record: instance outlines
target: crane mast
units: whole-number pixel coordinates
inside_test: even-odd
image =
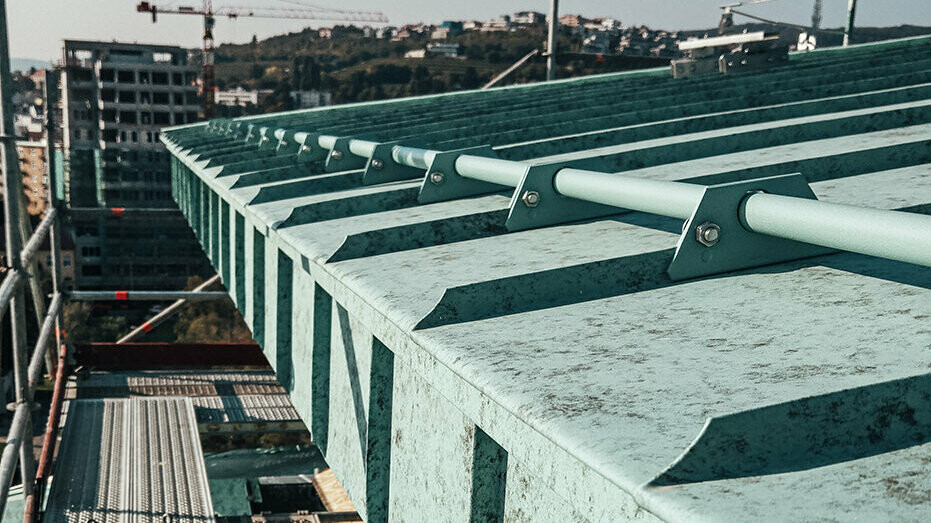
[[[203,45],[202,84],[204,117],[208,119],[214,116],[215,112],[214,89],[215,91],[214,56],[215,50],[213,32],[216,16],[224,16],[231,19],[237,19],[242,17],[296,19],[324,21],[387,23],[388,19],[381,12],[326,8],[302,3],[294,0],[283,0],[303,7],[298,8],[263,7],[259,8],[223,6],[214,10],[212,0],[204,0],[200,8],[185,6],[162,8],[144,0],[137,5],[137,12],[152,14],[152,23],[156,22],[159,14],[197,15],[203,17]]]

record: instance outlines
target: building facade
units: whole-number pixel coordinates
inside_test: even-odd
[[[16,145],[19,158],[25,193],[27,200],[27,212],[34,217],[44,215],[48,202],[48,183],[46,151],[48,147],[44,139],[40,141],[17,141]]]
[[[65,40],[64,45],[60,86],[61,122],[62,127],[59,194],[68,208],[176,208],[171,198],[168,154],[159,140],[159,129],[164,126],[189,123],[198,120],[197,67],[188,62],[187,52],[180,47]],[[120,220],[73,212],[72,217],[79,287],[88,288],[169,288],[182,286],[189,276],[204,271],[205,261],[179,214],[166,212],[164,217],[137,219],[130,213]]]
[[[332,105],[332,93],[328,91],[324,91],[313,89],[309,90],[294,90],[290,91],[290,96],[293,102],[295,109],[311,108]]]

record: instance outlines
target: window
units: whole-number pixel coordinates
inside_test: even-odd
[[[119,119],[121,123],[125,123],[134,124],[138,122],[136,111],[121,111],[119,114]]]
[[[134,71],[118,71],[117,78],[120,83],[135,83],[135,75]]]
[[[154,104],[170,104],[169,97],[169,93],[165,92],[154,92],[152,96],[152,100]]]
[[[119,103],[136,103],[136,97],[134,91],[119,91]]]
[[[89,257],[99,257],[101,253],[101,250],[99,246],[85,246],[81,248],[82,256]]]
[[[131,139],[133,143],[138,143],[138,134],[136,131],[132,131],[131,134]]]
[[[112,69],[101,69],[99,75],[100,80],[104,82],[114,82],[115,78],[115,71]]]
[[[168,73],[164,72],[152,72],[152,83],[160,85],[168,85]]]
[[[172,84],[175,85],[183,85],[184,83],[183,78],[181,73],[173,73],[172,76]]]
[[[148,71],[140,71],[139,74],[139,83],[144,84],[149,84],[151,83],[150,79],[150,75]]]
[[[101,266],[97,265],[86,265],[82,267],[82,275],[86,277],[89,276],[102,276],[102,271]]]
[[[64,267],[70,267],[72,262],[70,257],[65,256],[64,258],[63,256],[62,262]]]

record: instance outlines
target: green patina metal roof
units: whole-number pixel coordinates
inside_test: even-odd
[[[535,520],[697,520],[922,519],[931,508],[931,474],[927,473],[931,434],[931,268],[900,261],[786,243],[762,243],[763,257],[739,267],[705,271],[706,277],[677,277],[669,263],[688,254],[695,221],[650,214],[583,202],[555,194],[553,173],[566,167],[697,186],[709,195],[786,185],[797,198],[918,214],[931,211],[931,39],[919,38],[792,55],[788,65],[753,73],[672,80],[665,69],[267,115],[174,128],[161,135],[172,152],[175,197],[354,504],[368,520],[476,519]],[[727,249],[739,261],[761,234],[734,245],[735,228],[722,225],[720,243],[685,261],[693,270]],[[906,234],[863,221],[863,236]],[[905,246],[921,257],[931,244]],[[894,259],[902,244],[879,249]]]

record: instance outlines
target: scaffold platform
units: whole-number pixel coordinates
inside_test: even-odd
[[[192,399],[183,397],[136,397],[117,399],[80,399],[69,402],[56,469],[56,480],[52,483],[45,515],[45,521],[77,523],[144,522],[200,523],[215,521],[198,431],[198,424]]]

